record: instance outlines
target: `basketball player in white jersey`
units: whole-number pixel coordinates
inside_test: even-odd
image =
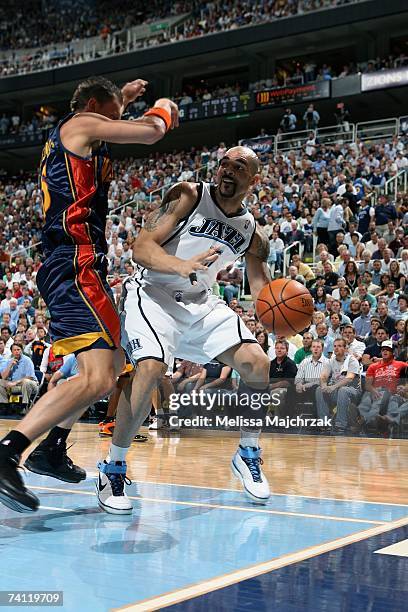
[[[253,299],[270,279],[268,267],[269,241],[255,223],[254,217],[241,203],[249,188],[258,179],[259,161],[255,153],[247,147],[235,147],[227,151],[220,163],[215,184],[182,182],[172,187],[164,197],[161,207],[150,215],[134,244],[133,259],[139,265],[136,274],[124,281],[121,319],[122,343],[136,369],[132,384],[125,390],[118,407],[117,421],[108,458],[98,464],[100,470],[97,485],[99,505],[109,513],[130,514],[133,507],[125,492],[126,455],[134,436],[149,412],[151,393],[166,370],[172,355],[195,362],[206,363],[215,358],[239,372],[247,393],[266,391],[269,380],[269,360],[252,334],[227,304],[210,292],[219,271],[245,254],[247,273]],[[258,442],[260,430],[241,430],[240,444],[232,460],[232,470],[240,479],[248,496],[257,503],[265,503],[270,494],[267,480],[261,469],[261,450]]]

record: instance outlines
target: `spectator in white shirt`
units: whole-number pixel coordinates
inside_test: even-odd
[[[282,269],[283,256],[284,244],[283,240],[280,238],[277,231],[273,231],[272,236],[269,242],[270,250],[268,260],[268,265],[276,264],[275,267],[280,270]]]
[[[346,341],[348,353],[356,358],[360,362],[363,354],[364,354],[366,346],[364,343],[356,339],[356,334],[353,325],[347,324],[343,327],[342,336],[345,341]]]
[[[308,399],[304,395],[311,392],[314,394],[315,389],[320,383],[320,377],[324,367],[329,364],[329,360],[323,356],[324,341],[320,339],[314,339],[311,346],[312,355],[304,359],[298,366],[298,370],[295,379],[296,392],[302,395],[302,400]]]

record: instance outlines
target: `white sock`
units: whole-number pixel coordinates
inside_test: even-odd
[[[241,429],[240,445],[243,447],[250,447],[259,448],[259,438],[261,433],[261,429],[257,430],[252,430],[248,431]]]
[[[115,461],[124,461],[126,460],[126,456],[129,449],[129,447],[125,448],[117,446],[113,444],[111,444],[110,449],[108,455],[106,459],[106,462]]]

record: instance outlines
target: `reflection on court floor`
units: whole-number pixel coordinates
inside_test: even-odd
[[[0,547],[0,590],[64,590],[64,610],[79,612],[91,610],[102,612],[127,606],[129,610],[151,610],[173,605],[174,609],[203,610],[275,610],[279,611],[314,610],[403,610],[407,595],[408,561],[407,557],[374,552],[408,538],[408,506],[393,504],[313,498],[294,495],[273,495],[267,506],[254,506],[238,491],[169,484],[134,483],[130,490],[135,506],[133,516],[118,517],[101,512],[97,507],[91,477],[79,485],[70,485],[48,478],[27,474],[28,483],[41,498],[41,510],[35,515],[16,514],[1,506]]]

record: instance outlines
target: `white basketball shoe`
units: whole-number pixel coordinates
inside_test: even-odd
[[[99,473],[96,482],[96,489],[99,506],[106,512],[112,514],[131,514],[133,509],[132,504],[125,491],[125,485],[130,485],[131,481],[126,478],[126,462],[122,461],[110,462],[102,461],[98,463]]]
[[[231,467],[234,474],[241,482],[247,496],[254,502],[260,504],[266,504],[270,496],[270,491],[268,482],[266,477],[262,470],[261,466],[263,462],[261,458],[261,449],[253,447],[245,447],[239,446],[231,461]]]

